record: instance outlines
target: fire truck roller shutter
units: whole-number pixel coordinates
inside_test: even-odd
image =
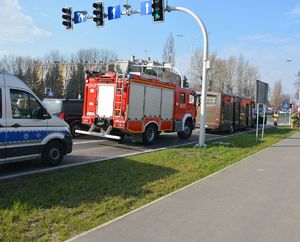
[[[162,115],[160,114],[161,108],[161,96],[162,89],[160,88],[148,86],[146,86],[145,101],[145,108],[144,117],[159,117]]]
[[[162,91],[162,97],[161,114],[161,119],[164,120],[171,120],[173,116],[174,100],[175,91],[174,90],[164,89]]]
[[[140,84],[131,83],[130,88],[129,100],[128,113],[128,119],[133,120],[142,120],[144,116],[143,104],[142,106],[141,103],[144,103],[145,86]]]

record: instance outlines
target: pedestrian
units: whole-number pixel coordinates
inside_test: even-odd
[[[291,129],[294,129],[297,125],[299,130],[299,123],[298,125],[299,121],[299,118],[297,113],[296,112],[292,112],[291,117]]]
[[[279,115],[276,110],[275,112],[272,117],[273,117],[274,126],[277,126],[278,124],[278,119]]]

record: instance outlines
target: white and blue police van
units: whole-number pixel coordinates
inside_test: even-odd
[[[56,165],[60,163],[66,154],[71,153],[72,149],[72,140],[68,124],[64,121],[55,116],[51,115],[45,108],[42,103],[26,84],[15,76],[5,72],[0,72],[0,98],[1,102],[0,107],[0,164],[33,159],[41,158],[41,161],[49,165]]]

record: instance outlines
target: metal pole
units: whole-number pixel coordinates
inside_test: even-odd
[[[256,107],[257,109],[256,119],[257,117],[256,124],[256,141],[257,143],[259,139],[258,135],[259,123],[259,109],[260,105],[258,102]]]
[[[289,107],[288,112],[288,120],[289,124],[287,125],[291,126],[291,114],[292,108]],[[294,101],[290,98],[290,100],[289,105]],[[286,118],[286,111],[285,113],[285,120]]]
[[[266,112],[266,106],[267,105],[263,104],[263,119],[262,134],[262,140],[264,137],[264,132],[265,124],[265,120],[266,114],[265,116]]]
[[[300,112],[300,87],[298,90],[298,112]]]
[[[201,19],[192,11],[186,8],[182,7],[172,7],[167,5],[165,10],[169,12],[174,11],[179,11],[184,12],[190,15],[195,19],[199,26],[202,32],[203,36],[203,59],[202,84],[201,101],[200,122],[200,126],[199,143],[197,146],[201,147],[205,147],[205,137],[206,111],[206,107],[207,85],[207,70],[209,65],[208,62],[208,34],[205,26]]]

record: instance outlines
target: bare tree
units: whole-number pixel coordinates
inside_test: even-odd
[[[274,107],[279,108],[281,106],[284,99],[283,95],[282,90],[281,80],[277,80],[273,88],[272,94],[271,103]]]
[[[243,56],[240,56],[238,60],[233,56],[227,59],[223,59],[218,57],[216,53],[213,53],[209,55],[210,64],[211,68],[208,72],[208,91],[217,91],[229,93],[236,93],[236,94],[254,97],[255,91],[255,81],[258,79],[259,75],[258,69],[255,67],[250,65],[249,62],[244,60]],[[199,80],[202,80],[202,54],[201,50],[196,50],[193,55],[191,69],[192,67],[192,78],[191,83],[193,87],[197,90],[201,89],[199,82]]]
[[[224,80],[225,92],[228,93],[233,93],[234,91],[234,77],[236,69],[236,58],[232,56],[233,57],[231,57],[225,61],[225,66],[226,64],[225,71]]]
[[[171,63],[172,66],[175,66],[175,45],[174,38],[172,34],[173,33],[170,33],[163,48],[163,52],[162,57],[163,61],[167,63]]]
[[[298,101],[300,99],[299,94],[300,96],[300,72],[299,70],[296,76],[298,78],[294,81],[294,85],[296,89],[296,92],[294,96]]]
[[[64,62],[66,58],[57,50],[53,50],[51,51],[47,54],[45,55],[43,59],[45,62],[52,63],[60,63]]]
[[[245,61],[243,56],[241,54],[240,57],[239,57],[236,69],[236,79],[235,77],[236,90],[237,94],[242,95],[244,92],[244,88],[247,84],[245,83],[247,82],[246,71],[248,67],[249,63],[246,61]]]

